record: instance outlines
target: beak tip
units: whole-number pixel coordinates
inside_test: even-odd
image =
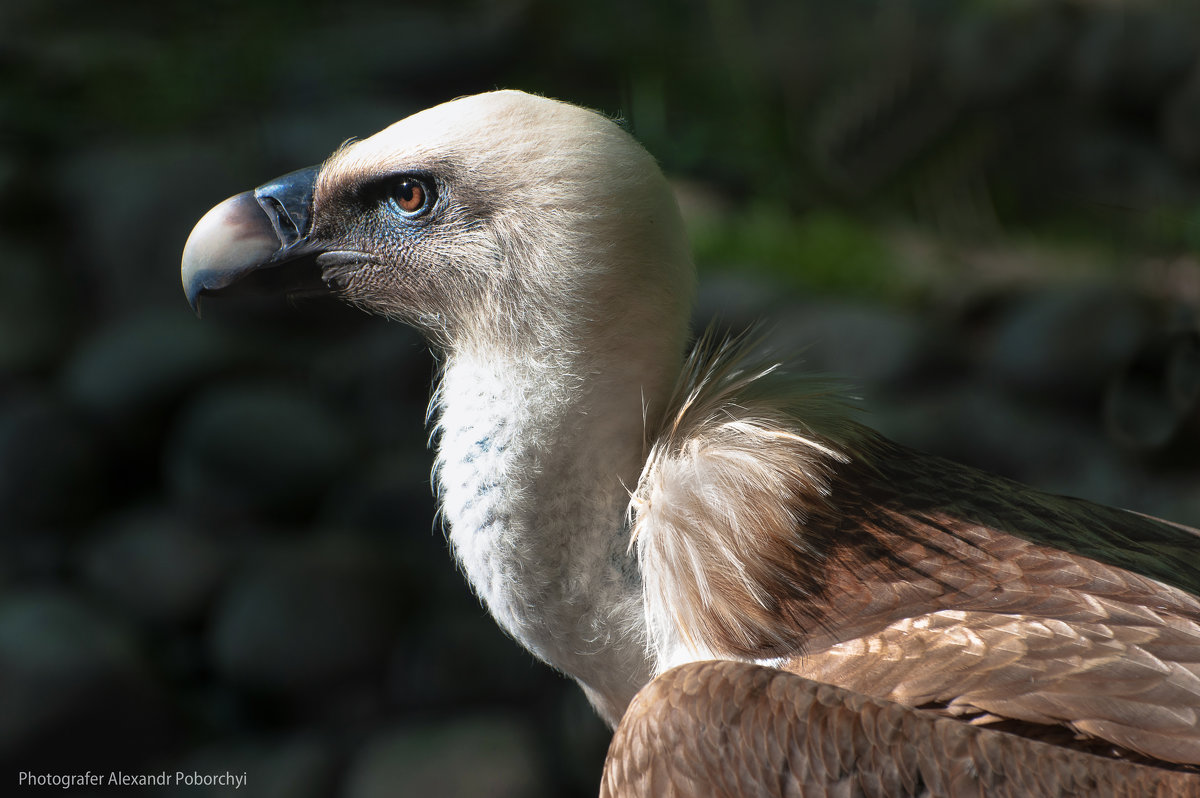
[[[245,192],[229,198],[213,208],[198,221],[185,244],[181,262],[181,284],[188,302],[199,318],[201,296],[230,286],[241,276],[268,261],[280,247],[280,242],[267,214],[262,210],[252,192]]]
[[[189,268],[186,258],[181,269],[181,277],[182,287],[189,306],[195,315],[199,318],[201,314],[199,302],[203,288],[200,284],[199,280],[189,278],[194,276],[189,274]]]

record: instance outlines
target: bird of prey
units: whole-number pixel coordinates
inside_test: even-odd
[[[1200,795],[1200,532],[1183,526],[1038,490],[894,444],[854,420],[835,389],[764,360],[750,338],[704,336],[688,350],[694,283],[689,245],[671,188],[651,156],[621,127],[594,111],[513,90],[445,102],[335,151],[326,161],[222,202],[198,222],[184,249],[181,278],[190,303],[269,277],[282,284],[307,269],[351,304],[420,329],[441,360],[434,398],[436,483],[452,549],[474,589],[500,626],[542,660],[574,678],[615,734],[601,787],[605,795]]]

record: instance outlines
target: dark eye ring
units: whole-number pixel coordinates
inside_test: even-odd
[[[404,215],[412,217],[420,216],[429,210],[433,202],[433,193],[426,181],[420,178],[410,176],[406,176],[397,180],[392,191],[392,198],[395,204]]]

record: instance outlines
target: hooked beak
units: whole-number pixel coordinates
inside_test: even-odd
[[[236,285],[251,289],[278,288],[280,282],[294,282],[293,275],[283,276],[276,267],[318,254],[322,250],[310,240],[313,190],[319,167],[310,167],[280,177],[253,190],[229,198],[212,209],[196,224],[185,245],[181,267],[182,285],[189,304],[198,315],[200,296],[227,292]],[[266,279],[249,279],[266,274]]]

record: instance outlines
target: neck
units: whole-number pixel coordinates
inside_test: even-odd
[[[643,402],[660,405],[679,369],[650,358],[641,363],[548,347],[516,357],[479,348],[450,350],[437,400],[439,437],[437,463],[439,488],[452,546],[470,582],[501,626],[542,660],[576,678],[605,719],[614,724],[653,670],[647,655],[641,579],[634,553],[628,552],[627,503],[645,458]]]

